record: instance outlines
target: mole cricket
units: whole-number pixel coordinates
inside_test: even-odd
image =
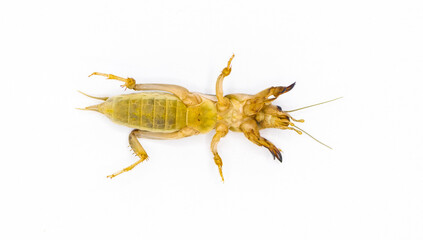
[[[129,145],[139,160],[127,167],[108,176],[109,178],[113,178],[122,173],[129,171],[149,157],[137,138],[156,139],[177,139],[205,133],[216,130],[211,142],[211,150],[223,182],[224,180],[222,169],[223,162],[217,151],[217,146],[219,142],[229,131],[242,132],[248,140],[257,145],[267,148],[275,158],[282,162],[281,150],[268,140],[260,135],[260,130],[267,128],[274,128],[286,130],[292,130],[300,134],[305,133],[326,147],[330,148],[297,126],[293,122],[304,122],[304,119],[294,119],[289,113],[295,111],[333,101],[340,98],[284,112],[281,107],[272,104],[279,96],[292,90],[295,85],[271,87],[263,90],[254,95],[246,94],[234,94],[224,95],[222,86],[224,78],[230,74],[232,69],[231,63],[234,58],[233,54],[227,64],[218,77],[216,83],[216,95],[212,95],[192,92],[181,86],[168,84],[137,84],[133,78],[124,78],[109,74],[94,72],[89,76],[102,76],[107,78],[124,82],[122,87],[142,92],[108,97],[94,97],[80,92],[89,97],[104,101],[102,103],[81,109],[100,112],[118,124],[124,125],[133,129],[129,135]]]

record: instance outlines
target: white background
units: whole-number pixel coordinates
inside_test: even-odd
[[[1,152],[0,239],[385,239],[423,239],[423,156],[422,149],[423,5],[421,1],[221,1],[168,0],[154,1],[1,1],[0,6]],[[255,146],[238,133],[231,133],[220,142],[219,151],[224,163],[225,184],[221,182],[209,148],[213,133],[174,141],[140,140],[150,156],[150,160],[111,181],[105,176],[136,161],[127,147],[127,137],[131,129],[116,125],[100,114],[75,110],[99,102],[79,94],[77,89],[99,97],[125,93],[118,82],[87,76],[94,71],[133,77],[139,82],[171,83],[184,86],[193,91],[214,93],[215,80],[232,53],[236,54],[231,75],[224,82],[224,93],[255,93],[267,87],[297,83],[293,90],[276,101],[283,109],[291,109],[342,96],[341,100],[292,114],[307,121],[300,126],[335,149],[329,150],[308,137],[281,130],[266,130],[261,133],[283,150],[284,163],[275,162],[266,149]]]

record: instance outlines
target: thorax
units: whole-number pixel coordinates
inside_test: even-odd
[[[249,117],[244,114],[243,108],[246,102],[250,97],[250,95],[244,94],[231,94],[224,97],[227,97],[230,101],[231,105],[227,111],[222,113],[218,116],[218,120],[222,120],[226,122],[229,126],[229,129],[236,132],[240,132],[241,131],[240,126],[245,120],[249,118]]]

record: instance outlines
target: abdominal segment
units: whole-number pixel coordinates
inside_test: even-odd
[[[163,93],[152,93],[144,93],[124,95],[117,96],[109,100],[113,101],[111,114],[108,116],[115,122],[130,127],[153,132],[174,132],[186,126],[186,120],[187,108],[179,98],[171,94]]]

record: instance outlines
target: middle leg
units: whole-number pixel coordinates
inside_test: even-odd
[[[227,110],[230,106],[230,102],[229,102],[228,98],[224,97],[223,92],[223,82],[224,78],[230,74],[232,69],[231,63],[234,57],[234,53],[231,58],[229,60],[226,67],[223,69],[216,82],[216,96],[218,100],[216,105],[218,110],[219,111],[223,111]]]
[[[218,123],[216,126],[216,132],[214,136],[213,137],[211,144],[211,150],[214,156],[214,160],[216,165],[218,166],[220,175],[222,179],[223,182],[224,180],[222,169],[223,162],[217,151],[217,145],[222,137],[224,137],[228,132],[228,126],[224,123]]]

